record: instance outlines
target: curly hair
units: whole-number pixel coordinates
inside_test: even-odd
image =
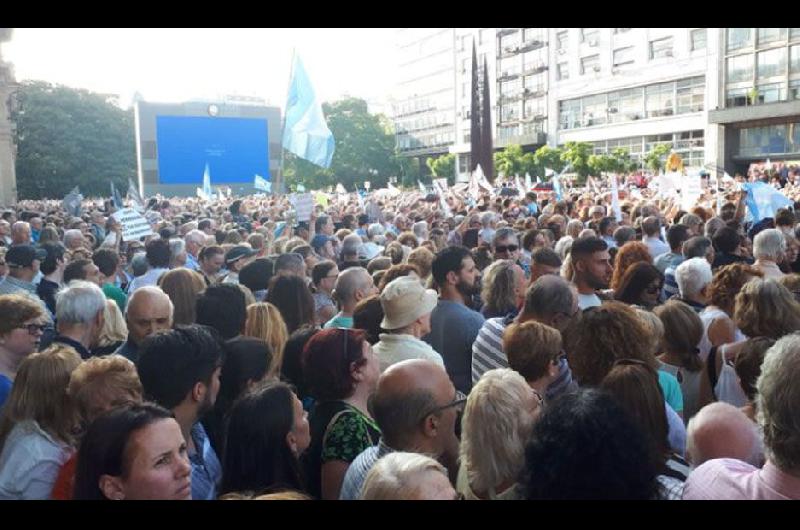
[[[658,364],[652,352],[645,350],[642,346],[650,343],[648,328],[633,308],[621,302],[609,301],[597,307],[593,307],[584,311],[579,318],[573,319],[564,335],[567,340],[568,361],[574,377],[581,386],[597,386],[608,373],[616,360],[625,358],[641,360],[658,369]]]
[[[386,270],[380,281],[378,288],[381,293],[389,282],[403,276],[407,276],[412,272],[421,278],[419,270],[416,265],[410,263],[396,264]]]
[[[499,260],[494,262],[485,269],[483,277],[481,297],[484,302],[485,311],[497,316],[507,314],[516,308],[516,278],[514,266],[514,262],[510,260]]]
[[[777,340],[787,334],[800,330],[800,305],[790,291],[776,280],[756,278],[744,285],[736,298],[734,318],[736,324],[747,337],[769,337]]]
[[[664,275],[654,266],[646,262],[640,261],[629,266],[623,275],[620,282],[619,287],[615,293],[615,299],[630,304],[637,305],[644,305],[642,302],[642,294],[654,281],[658,281],[663,288]]]
[[[389,257],[391,260],[392,265],[397,265],[403,263],[404,258],[403,243],[395,241],[388,244],[384,250],[382,255]]]
[[[734,309],[736,296],[741,290],[744,285],[754,277],[763,278],[763,272],[759,269],[744,263],[737,263],[720,267],[714,275],[708,291],[710,303],[724,310],[730,314]]]
[[[523,474],[522,482],[526,499],[655,499],[658,493],[658,465],[645,435],[615,399],[605,392],[594,389],[582,389],[561,396],[547,406],[535,426],[526,451],[526,470]]]
[[[610,288],[615,291],[621,285],[624,274],[631,265],[638,262],[646,262],[653,265],[653,259],[646,244],[639,241],[629,241],[620,248],[615,258],[613,274],[610,284]]]

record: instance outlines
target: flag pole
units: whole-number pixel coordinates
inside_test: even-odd
[[[282,119],[280,141],[280,159],[278,185],[276,187],[276,193],[281,193],[284,185],[284,150],[283,141],[285,132],[286,120],[286,112],[288,109],[288,100],[291,89],[291,86],[293,78],[295,56],[296,52],[294,47],[292,47],[292,54],[290,64],[290,71],[289,80],[287,86],[286,100],[284,106],[284,114]]]

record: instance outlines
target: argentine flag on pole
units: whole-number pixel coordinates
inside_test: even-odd
[[[793,205],[793,201],[771,186],[763,182],[743,183],[742,188],[747,194],[745,203],[754,222],[758,222],[766,218],[774,218],[776,211],[782,207],[789,207]]]
[[[553,173],[551,180],[554,192],[555,192],[557,200],[562,200],[563,196],[559,179],[560,175]]]
[[[203,192],[208,201],[213,199],[213,192],[211,187],[210,170],[209,165],[210,164],[206,163],[204,172],[203,177]]]
[[[317,165],[326,168],[330,166],[335,147],[334,138],[326,123],[320,103],[317,99],[307,74],[299,57],[295,55],[292,70],[293,72],[287,98],[282,146],[296,155]]]
[[[257,174],[254,177],[254,188],[265,192],[266,193],[271,193],[271,182],[268,181],[263,177]]]

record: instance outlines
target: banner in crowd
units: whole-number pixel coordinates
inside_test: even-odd
[[[696,205],[696,201],[701,197],[703,192],[702,187],[702,176],[698,173],[693,173],[683,177],[680,190],[681,200],[681,208],[688,211]]]
[[[260,175],[256,174],[254,178],[254,188],[265,192],[266,193],[271,193],[271,182],[266,179]]]
[[[145,210],[144,202],[142,198],[139,193],[138,187],[136,187],[132,179],[129,179],[129,187],[127,193],[127,198],[135,210],[141,213]]]
[[[616,218],[617,222],[622,222],[622,214],[619,197],[618,180],[617,175],[610,175],[611,183],[611,191],[612,209]]]
[[[125,242],[138,240],[142,237],[153,235],[151,226],[147,219],[138,212],[132,208],[125,208],[113,214],[112,217],[120,223],[122,231],[122,238]]]
[[[758,222],[766,218],[774,218],[776,212],[779,208],[792,206],[794,202],[785,195],[773,187],[763,182],[758,181],[756,182],[742,184],[742,188],[747,194],[745,203],[754,222]]]
[[[80,217],[81,213],[81,204],[83,197],[79,190],[78,185],[74,189],[63,198],[63,206],[68,214],[74,217]]]
[[[306,222],[310,221],[311,216],[314,206],[314,199],[312,193],[303,193],[299,194],[291,194],[291,202],[295,209],[297,214],[297,221],[302,222]]]

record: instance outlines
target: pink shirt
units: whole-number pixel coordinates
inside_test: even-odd
[[[792,476],[780,470],[773,464],[768,461],[761,470],[744,462],[732,459],[725,458],[709,460],[691,472],[685,483],[683,500],[800,500],[800,478]]]

